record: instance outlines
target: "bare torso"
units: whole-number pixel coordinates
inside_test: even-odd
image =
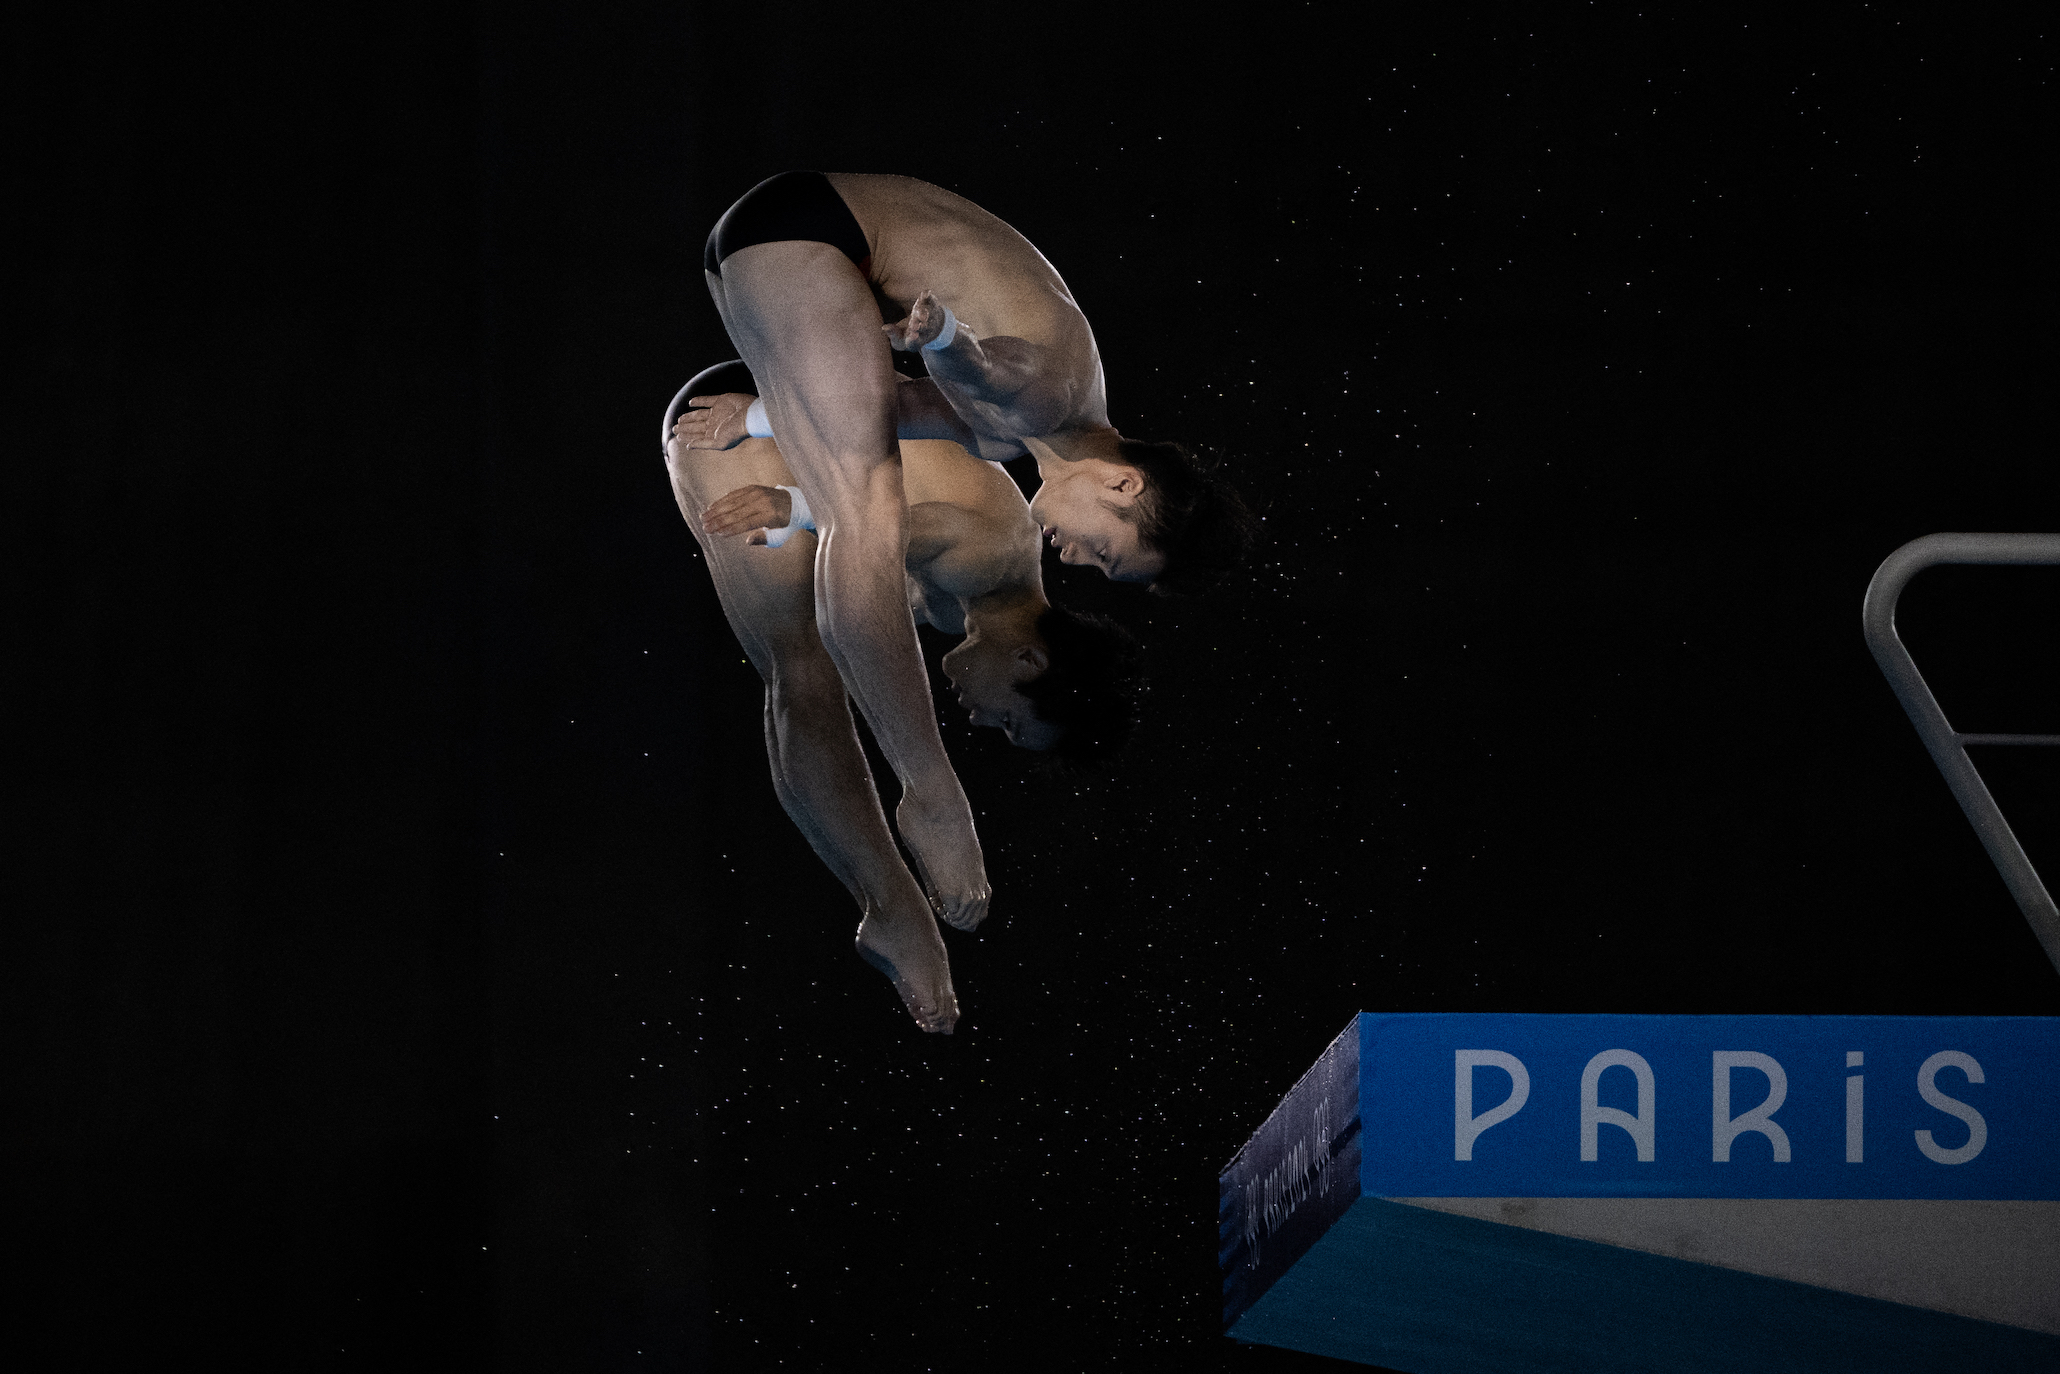
[[[907,439],[900,444],[903,489],[909,512],[909,540],[906,567],[907,598],[914,619],[950,634],[963,634],[966,602],[1002,588],[1029,582],[1041,586],[1039,531],[1015,482],[996,464],[979,460],[955,442]],[[724,452],[678,450],[670,462],[683,509],[692,521],[711,503],[742,486],[793,486],[796,481],[772,441],[754,438]],[[767,551],[749,550],[746,557],[767,557]]]
[[[910,178],[886,175],[833,173],[827,176],[862,227],[872,248],[870,278],[877,291],[905,314],[926,290],[977,335],[988,353],[1015,365],[1034,383],[1001,400],[957,384],[933,363],[931,377],[972,430],[983,458],[1001,460],[1026,452],[1025,438],[1107,425],[1106,391],[1099,357],[1089,325],[1055,268],[1019,233],[997,217],[948,190]]]
[[[1016,484],[998,465],[975,458],[958,445],[944,441],[903,441],[902,446],[904,488],[911,516],[907,579],[913,618],[950,634],[965,634],[965,606],[972,599],[1024,581],[1041,585],[1040,533]]]

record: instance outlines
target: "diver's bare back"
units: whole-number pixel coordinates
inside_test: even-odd
[[[1013,480],[999,466],[975,458],[955,442],[904,441],[901,446],[905,493],[911,517],[907,572],[912,610],[917,620],[950,634],[965,635],[965,602],[1007,585],[1038,582],[1042,540],[1037,526]]]
[[[905,314],[926,291],[934,294],[990,351],[1013,350],[1031,364],[1036,383],[1013,397],[985,396],[940,374],[948,370],[932,363],[932,378],[979,439],[983,457],[1000,458],[1024,452],[1024,438],[1108,423],[1101,362],[1088,324],[1057,271],[1028,240],[1002,220],[955,193],[915,179],[891,175],[831,173],[826,175],[866,233],[872,252],[868,271],[873,285]]]

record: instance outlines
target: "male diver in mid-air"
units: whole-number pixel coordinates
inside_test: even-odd
[[[705,552],[725,613],[767,686],[765,732],[775,788],[786,811],[862,907],[857,951],[889,976],[920,1027],[949,1033],[958,1013],[943,945],[921,889],[897,852],[851,720],[844,686],[817,633],[813,567],[819,547],[808,506],[771,438],[750,438],[726,453],[690,452],[676,437],[675,425],[688,397],[707,391],[754,391],[742,362],[710,368],[682,389],[665,421],[666,459],[682,515]],[[1098,760],[1119,749],[1134,719],[1135,641],[1111,623],[1051,606],[1042,590],[1039,531],[1014,483],[1003,471],[947,441],[908,441],[899,446],[907,514],[906,601],[916,619],[965,638],[944,660],[945,671],[974,725],[1000,728],[1014,744],[1070,761]]]
[[[682,418],[679,433],[690,447],[728,449],[754,428],[777,441],[817,524],[814,609],[822,644],[900,779],[899,830],[953,925],[970,929],[984,917],[990,892],[969,806],[944,754],[902,585],[909,531],[896,438],[953,440],[992,460],[1032,453],[1044,484],[1032,512],[1066,561],[1096,565],[1109,576],[1177,591],[1210,579],[1250,544],[1250,518],[1232,491],[1177,447],[1128,441],[1108,423],[1102,369],[1089,326],[1054,269],[1023,237],[993,215],[946,190],[904,177],[790,172],[761,183],[729,209],[708,239],[703,264],[723,324],[760,387],[756,408],[744,393],[716,394]],[[931,375],[922,383],[898,384],[888,347],[921,352]],[[883,327],[882,301],[899,320]]]

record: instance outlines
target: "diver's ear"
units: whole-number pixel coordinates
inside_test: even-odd
[[[1047,651],[1038,645],[1022,645],[1015,651],[1014,656],[1017,661],[1031,667],[1038,676],[1049,669],[1049,659]]]
[[[1102,476],[1101,483],[1106,493],[1124,496],[1133,501],[1141,496],[1146,484],[1142,473],[1135,467],[1125,464],[1109,464],[1109,470]]]

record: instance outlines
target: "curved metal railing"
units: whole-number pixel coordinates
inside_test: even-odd
[[[1888,556],[1871,579],[1862,611],[1867,643],[1927,749],[2054,966],[2060,973],[2060,912],[1966,752],[1968,745],[2060,746],[2060,735],[1961,733],[1952,728],[1895,629],[1895,607],[1902,590],[1916,573],[1937,564],[2060,565],[2060,534],[1991,534],[1939,533],[1912,540]]]

